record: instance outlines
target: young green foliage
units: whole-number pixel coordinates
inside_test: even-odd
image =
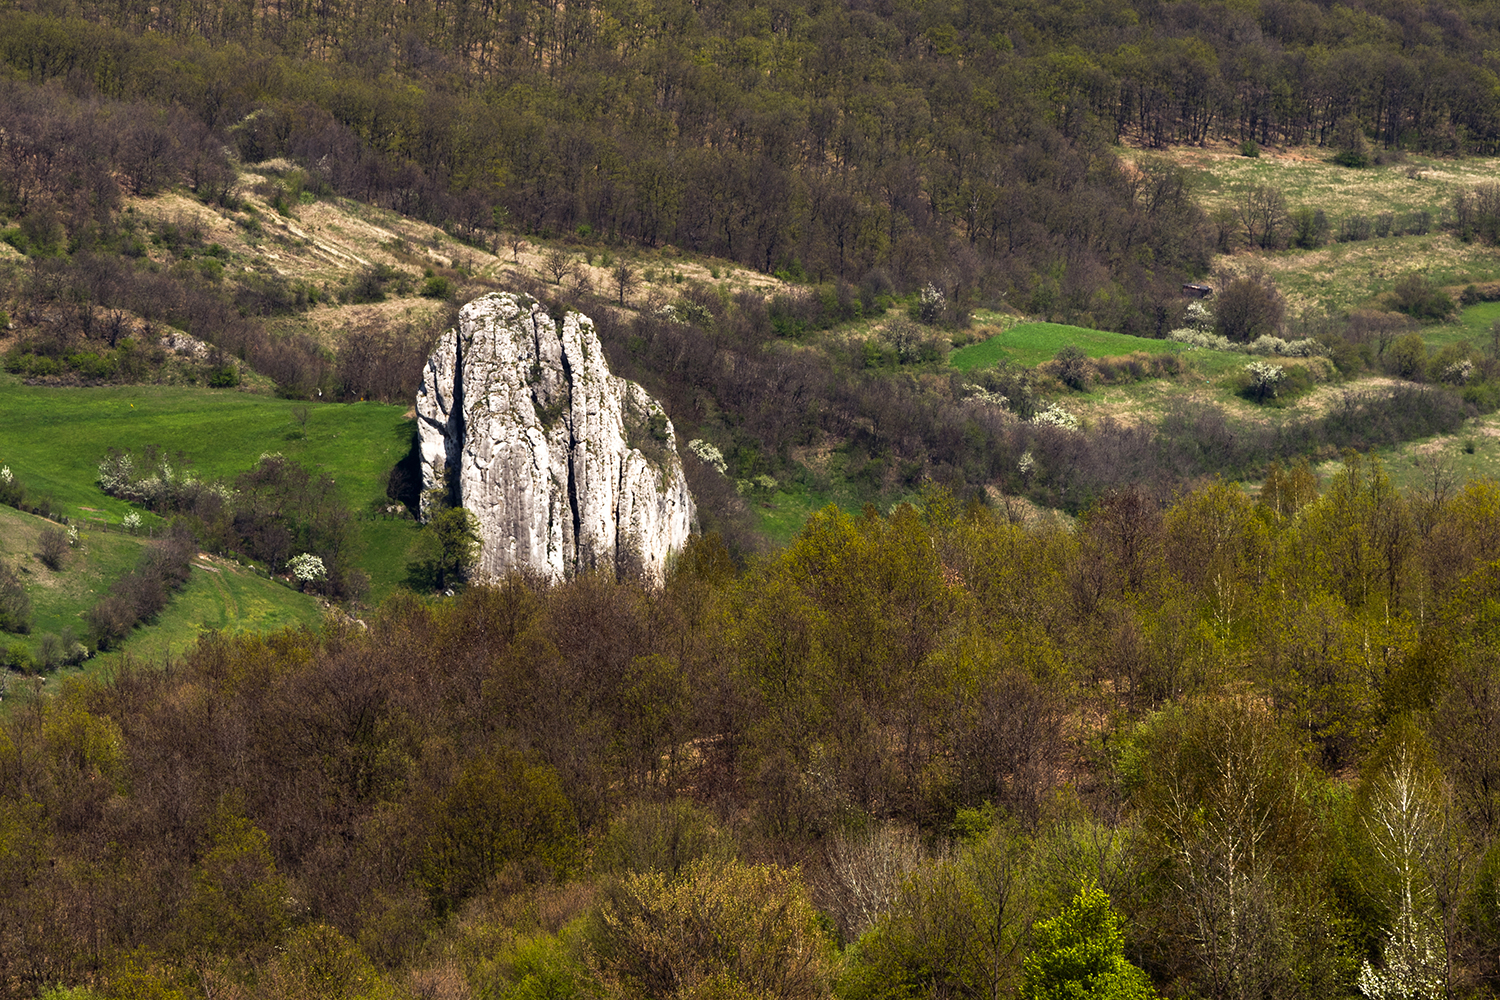
[[[1157,996],[1144,972],[1125,958],[1119,918],[1112,909],[1108,895],[1093,880],[1086,881],[1072,901],[1056,917],[1037,923],[1033,929],[1034,949],[1022,962],[1024,979],[1020,992],[1021,1000],[1148,1000]]]

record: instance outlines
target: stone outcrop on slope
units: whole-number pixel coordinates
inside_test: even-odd
[[[559,326],[538,303],[526,296],[497,292],[465,305],[458,328],[446,333],[427,362],[417,402],[424,493],[447,482],[453,502],[474,512],[484,540],[477,575],[497,578],[513,570],[534,570],[555,579],[600,568],[662,580],[668,555],[685,543],[696,516],[677,452],[673,427],[660,405],[638,385],[610,374],[591,319],[569,312]]]

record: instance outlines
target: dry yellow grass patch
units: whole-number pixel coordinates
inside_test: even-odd
[[[1398,276],[1414,271],[1422,273],[1455,295],[1469,284],[1479,285],[1500,279],[1500,257],[1492,247],[1462,243],[1440,229],[1441,219],[1459,192],[1496,179],[1500,162],[1491,158],[1446,159],[1409,155],[1403,161],[1356,170],[1331,163],[1331,151],[1323,148],[1263,149],[1259,157],[1245,157],[1227,143],[1200,148],[1180,148],[1163,151],[1124,150],[1122,155],[1133,163],[1163,157],[1187,169],[1195,198],[1207,212],[1233,212],[1249,190],[1260,185],[1281,191],[1289,211],[1305,208],[1324,211],[1335,236],[1343,219],[1357,214],[1372,219],[1389,212],[1397,226],[1408,224],[1415,212],[1429,212],[1431,227],[1426,235],[1391,236],[1349,243],[1332,243],[1316,249],[1267,252],[1242,251],[1215,258],[1214,269],[1227,277],[1258,269],[1270,273],[1285,296],[1293,314],[1311,310],[1343,313],[1355,308],[1380,307]]]

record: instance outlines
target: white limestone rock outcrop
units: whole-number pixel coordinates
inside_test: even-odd
[[[476,574],[496,578],[514,570],[533,570],[555,579],[600,568],[662,581],[668,556],[686,542],[696,515],[677,451],[673,426],[662,408],[641,386],[610,374],[591,319],[569,312],[559,328],[543,307],[526,296],[498,292],[471,302],[461,311],[459,327],[446,333],[427,362],[417,404],[424,493],[447,482],[454,502],[474,512],[484,540]]]

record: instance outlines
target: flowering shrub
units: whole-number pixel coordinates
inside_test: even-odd
[[[1440,952],[1441,944],[1434,940],[1436,936],[1429,933],[1420,935],[1404,949],[1395,947],[1394,941],[1386,949],[1384,968],[1376,968],[1367,960],[1363,961],[1357,982],[1360,992],[1370,1000],[1406,1000],[1410,998],[1443,996],[1445,986],[1442,971],[1443,959]]]
[[[1441,376],[1441,380],[1447,383],[1461,385],[1466,384],[1472,375],[1474,368],[1473,362],[1467,359],[1462,359],[1444,367]]]
[[[127,452],[112,451],[98,466],[98,484],[107,495],[117,496],[131,486],[133,475],[133,460],[131,454]]]
[[[771,491],[777,487],[778,483],[774,478],[768,475],[763,474],[749,479],[736,480],[736,491],[741,494],[745,494],[755,490]]]
[[[320,557],[310,553],[302,553],[292,558],[287,565],[288,569],[295,578],[304,584],[325,579],[327,575],[326,568]]]
[[[919,318],[923,323],[932,324],[936,323],[940,320],[947,305],[945,294],[930,283],[920,292],[917,312]]]
[[[1272,355],[1288,357],[1311,357],[1326,354],[1326,348],[1315,339],[1309,338],[1288,341],[1272,335],[1262,335],[1244,347],[1245,352],[1261,355]]]
[[[712,467],[722,475],[727,475],[727,466],[721,451],[711,444],[701,439],[695,439],[688,442],[688,447],[691,452],[704,463]]]
[[[19,479],[15,476],[8,466],[0,466],[0,504],[15,507],[19,507],[24,499],[25,490]]]
[[[1054,426],[1069,430],[1078,430],[1080,425],[1078,418],[1073,414],[1056,403],[1049,403],[1038,408],[1031,420],[1033,424],[1043,426]]]
[[[1235,342],[1211,332],[1187,328],[1170,331],[1167,339],[1190,347],[1232,352],[1242,352],[1265,356],[1312,357],[1326,354],[1326,348],[1312,337],[1289,341],[1273,335],[1261,335],[1253,341],[1243,344]]]
[[[672,304],[665,304],[655,309],[655,316],[659,319],[665,322],[674,324],[685,325],[686,321],[679,314],[677,307]]]
[[[1276,395],[1277,389],[1286,376],[1286,371],[1282,367],[1259,361],[1253,361],[1244,368],[1251,378],[1250,391],[1257,401],[1262,401],[1268,397]]]
[[[142,522],[141,518],[138,512],[134,511],[129,511],[122,519],[121,526],[133,532],[141,526]]]
[[[1190,328],[1182,328],[1169,332],[1167,339],[1174,342],[1181,343],[1193,348],[1197,348],[1226,351],[1233,351],[1239,348],[1226,338],[1207,331],[1202,331]]]
[[[1196,300],[1188,304],[1185,316],[1188,327],[1194,331],[1203,332],[1211,331],[1215,323],[1215,319],[1207,304],[1200,300]]]
[[[979,385],[968,384],[963,387],[968,394],[968,399],[984,404],[1004,408],[1008,408],[1009,400],[1005,395],[993,392]]]
[[[138,463],[132,453],[113,450],[99,463],[97,480],[102,490],[108,495],[138,503],[158,512],[192,510],[206,497],[226,502],[234,498],[234,489],[221,482],[204,483],[185,468],[174,468],[166,458],[154,449],[148,447]]]

